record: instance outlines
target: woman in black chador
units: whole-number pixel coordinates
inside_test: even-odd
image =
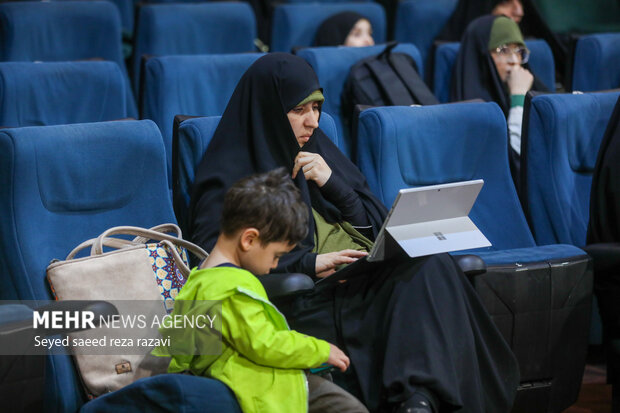
[[[413,412],[508,412],[512,405],[519,377],[515,358],[482,306],[473,288],[448,254],[413,259],[402,256],[378,263],[366,263],[344,283],[320,283],[312,292],[297,298],[283,310],[293,329],[338,343],[351,358],[352,374],[335,379],[359,396],[372,412],[408,411]],[[282,166],[287,168],[312,213],[307,237],[288,254],[282,257],[275,272],[302,272],[316,278],[329,276],[338,267],[365,255],[386,216],[386,209],[370,191],[362,174],[317,127],[323,95],[316,74],[303,59],[289,54],[273,53],[258,59],[244,74],[234,92],[197,172],[190,208],[192,239],[208,250],[212,248],[218,234],[224,192],[241,177]]]
[[[372,46],[375,44],[372,35],[372,27],[370,21],[365,17],[355,12],[349,11],[345,11],[331,16],[324,21],[317,30],[313,44],[313,46],[342,46],[359,47]]]
[[[617,255],[617,246],[620,241],[620,97],[612,114],[601,143],[592,182],[590,202],[590,216],[587,234],[587,244],[607,244],[608,254],[593,254],[595,265],[594,291],[597,297],[603,327],[604,341],[607,358],[607,382],[612,384],[612,403],[614,412],[620,411],[620,270],[614,260]],[[610,260],[604,265],[596,265],[599,259]]]
[[[504,15],[512,19],[519,25],[525,37],[545,39],[550,47],[554,56],[554,60],[560,76],[565,73],[568,53],[568,40],[553,33],[538,11],[534,1],[530,0],[459,0],[451,16],[435,40],[455,42],[460,41],[468,25],[475,19],[481,16],[489,14],[496,16]]]
[[[521,136],[525,95],[529,90],[548,91],[545,85],[532,74],[528,65],[529,53],[518,25],[509,17],[488,15],[477,18],[471,22],[465,31],[454,66],[451,89],[451,101],[478,99],[496,102],[502,109],[507,118],[509,147],[509,155],[511,171],[516,187],[519,188],[521,143]]]

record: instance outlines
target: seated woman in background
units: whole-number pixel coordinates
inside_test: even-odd
[[[496,16],[502,15],[510,18],[519,24],[523,34],[527,37],[532,37],[546,40],[552,50],[559,75],[564,73],[568,52],[569,40],[557,35],[551,30],[532,0],[459,0],[451,16],[435,40],[454,42],[460,41],[466,29],[471,22],[478,17],[490,14]]]
[[[512,405],[519,380],[518,368],[514,356],[482,305],[475,291],[449,254],[444,254],[412,259],[403,254],[383,262],[360,262],[345,283],[327,282],[319,284],[311,292],[295,297],[291,303],[281,307],[292,329],[327,340],[332,340],[350,356],[352,374],[336,377],[336,381],[358,396],[372,412],[508,412]],[[316,74],[306,61],[291,54],[273,53],[259,58],[246,72],[238,83],[197,171],[190,206],[191,239],[210,251],[218,236],[223,194],[238,178],[284,166],[289,171],[310,213],[308,236],[289,253],[282,256],[274,272],[303,272],[316,279],[327,277],[344,264],[349,264],[366,255],[386,216],[386,209],[371,192],[362,174],[318,127],[323,95]]]
[[[324,21],[317,30],[313,46],[342,46],[359,47],[372,46],[375,44],[372,35],[372,27],[369,20],[356,12],[347,11],[336,14],[330,17]]]
[[[524,16],[524,8],[521,0],[459,0],[451,16],[436,39],[443,41],[460,41],[467,27],[472,21],[481,16],[490,14],[496,16],[503,15],[512,19],[517,23],[520,23]]]
[[[489,15],[478,18],[469,25],[463,37],[454,68],[452,80],[451,101],[478,99],[496,102],[502,109],[507,118],[509,133],[509,148],[512,174],[516,184],[519,176],[521,145],[521,132],[523,116],[524,95],[530,90],[547,91],[546,87],[532,75],[528,67],[529,53],[518,26],[513,20],[503,16],[498,17]]]

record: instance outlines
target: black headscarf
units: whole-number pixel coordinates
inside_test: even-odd
[[[467,27],[472,21],[481,16],[491,13],[494,8],[505,0],[459,0],[451,16],[436,39],[437,40],[453,42],[460,41]]]
[[[510,96],[506,86],[500,78],[488,48],[491,30],[494,20],[499,16],[487,15],[475,19],[467,28],[463,37],[453,71],[451,91],[451,101],[478,99],[497,102],[507,116],[510,108]],[[536,77],[533,72],[534,82],[531,90],[544,91],[549,91]],[[526,63],[524,67],[531,71]]]
[[[260,58],[248,68],[236,87],[204,156],[197,170],[190,204],[189,221],[192,240],[210,252],[218,236],[224,194],[230,186],[239,179],[251,174],[265,172],[281,166],[292,172],[295,158],[300,149],[287,116],[288,112],[314,91],[321,88],[315,73],[309,64],[299,57],[284,53],[271,53]],[[332,170],[332,175],[347,183],[359,196],[373,228],[379,229],[386,213],[385,207],[372,194],[363,175],[318,127],[302,150],[320,154]],[[307,182],[301,170],[293,181],[301,191],[303,200],[329,222],[342,222],[342,217],[338,209],[324,197],[314,181]],[[314,275],[315,255],[310,253],[314,247],[314,223],[311,219],[308,236],[293,251],[282,258],[278,270],[302,272]]]
[[[620,97],[616,104],[603,138],[599,151],[592,182],[590,204],[590,216],[587,234],[587,244],[620,242]]]
[[[320,25],[316,33],[313,46],[338,46],[343,45],[350,32],[358,21],[366,18],[358,13],[350,11],[345,11],[329,17]]]
[[[560,75],[564,74],[568,53],[568,44],[561,38],[553,33],[542,17],[533,1],[529,0],[521,0],[523,8],[524,14],[523,18],[519,25],[524,37],[529,37],[540,38],[546,40],[550,47],[554,56],[556,66]],[[475,19],[484,15],[490,14],[497,5],[504,2],[506,0],[459,0],[453,13],[448,21],[436,39],[437,40],[454,42],[455,41],[460,41],[468,25]]]

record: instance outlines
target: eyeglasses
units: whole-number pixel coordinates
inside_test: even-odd
[[[530,55],[530,51],[526,47],[520,46],[516,46],[512,47],[504,45],[497,47],[494,51],[499,55],[506,58],[514,54],[521,58],[521,64],[524,64],[528,62]]]

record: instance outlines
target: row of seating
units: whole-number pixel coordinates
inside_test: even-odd
[[[5,82],[2,97],[6,103],[0,106],[0,125],[11,126],[45,125],[108,120],[132,116],[127,104],[117,99],[127,95],[122,72],[113,63],[97,62],[49,63],[0,63],[0,71]],[[238,80],[244,72],[261,54],[249,54],[168,56],[149,59],[146,63],[143,90],[140,103],[142,117],[154,120],[163,134],[168,157],[168,170],[170,175],[173,117],[178,114],[208,116],[221,114]],[[352,64],[362,58],[381,52],[383,45],[365,48],[308,48],[299,51],[299,55],[313,66],[325,91],[324,110],[334,116],[339,134],[343,141],[343,153],[353,155],[354,138],[349,136],[347,128],[342,123],[340,95]],[[438,54],[435,76],[442,88],[436,90],[438,96],[445,102],[453,61],[459,44],[445,44],[437,50],[447,53]],[[537,52],[533,54],[531,65],[545,83],[554,84],[553,59],[545,41],[528,41],[528,45]],[[397,51],[409,54],[420,67],[420,73],[424,70],[418,50],[412,45],[398,45]],[[85,103],[69,111],[65,103],[77,99]],[[26,105],[37,110],[22,110],[19,105]]]
[[[56,2],[20,2],[0,4],[0,16],[6,24],[0,25],[0,61],[46,61],[98,59],[116,61],[124,72],[121,44],[121,22],[115,6],[107,1],[82,2],[78,1]],[[247,3],[211,2],[188,4],[148,4],[139,8],[131,67],[133,93],[139,93],[141,56],[248,52],[255,50],[256,25],[253,11]],[[373,26],[375,41],[380,44],[387,39],[384,9],[379,4],[370,2],[324,4],[319,7],[313,4],[286,4],[278,6],[274,12],[272,50],[288,52],[294,47],[310,47],[316,31],[323,19],[342,10],[355,10],[368,17]],[[573,75],[573,89],[585,91],[611,89],[620,85],[620,74],[616,69],[620,57],[619,34],[586,35],[577,42]],[[455,0],[445,0],[446,4],[421,0],[407,0],[400,4],[396,37],[399,42],[412,43],[417,46],[420,56],[418,68],[428,61],[434,32],[429,27],[440,27],[451,11],[450,5]],[[442,102],[446,101],[446,92],[450,84],[450,77],[446,75],[457,45],[439,46],[434,55],[439,66],[433,87]],[[554,89],[553,64],[549,58],[548,47],[535,42],[528,42],[532,47],[532,65],[535,72],[550,89]],[[136,116],[131,90],[127,90],[129,113]],[[544,63],[545,67],[537,67],[537,61]]]
[[[535,246],[544,244],[532,236],[521,208],[508,169],[505,117],[495,103],[465,103],[414,108],[406,107],[374,108],[363,112],[360,119],[358,163],[376,195],[389,207],[399,188],[462,180],[483,178],[485,185],[470,216],[493,243],[493,247],[476,251],[488,264],[488,273],[480,289],[488,291],[481,296],[501,331],[515,349],[523,348],[518,341],[534,322],[550,333],[531,336],[527,348],[539,358],[539,350],[549,357],[547,364],[527,364],[532,355],[517,352],[524,381],[545,378],[553,379],[547,386],[557,389],[546,403],[555,411],[570,404],[578,389],[585,359],[592,281],[587,258],[579,248],[566,245]],[[6,219],[1,221],[2,245],[16,253],[2,258],[3,288],[0,295],[3,299],[50,299],[45,281],[45,269],[51,258],[62,258],[78,243],[113,225],[149,226],[174,220],[183,211],[173,210],[164,169],[166,155],[161,134],[155,124],[146,120],[7,129],[0,133],[0,210]],[[580,175],[598,150],[604,122],[620,92],[598,94],[538,96],[532,100],[528,130],[529,148],[543,158],[534,142],[554,136],[554,147],[564,144],[569,149],[548,151],[547,157],[557,156]],[[175,192],[181,192],[186,203],[193,172],[219,120],[216,116],[186,120],[180,125],[175,154]],[[60,356],[50,359],[49,373],[51,403],[61,411],[75,411],[83,401],[70,361]],[[509,263],[525,268],[539,279],[538,290],[520,295],[516,277],[507,279]],[[324,112],[320,125],[338,146],[342,145],[333,119]],[[567,184],[528,187],[529,192],[542,191],[546,199],[556,197],[548,191],[556,188],[572,188]],[[539,316],[550,300],[559,304],[547,319]],[[596,121],[573,113],[585,113],[584,107],[597,113]],[[122,394],[145,391],[141,381]],[[561,332],[558,341],[549,342],[552,331]],[[587,199],[587,188],[574,191]],[[87,409],[96,407],[96,401],[86,404]],[[198,385],[189,388],[207,391]],[[568,127],[569,121],[580,127]],[[551,111],[541,117],[541,110]],[[565,220],[569,229],[574,223]]]

